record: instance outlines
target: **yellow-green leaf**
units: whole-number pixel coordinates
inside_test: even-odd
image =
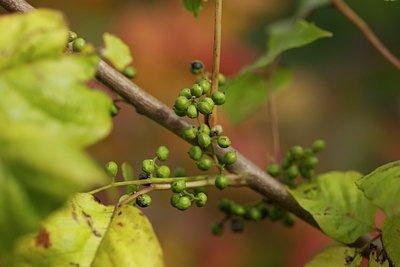
[[[384,248],[388,256],[395,266],[400,266],[400,216],[395,216],[397,217],[387,218],[383,221],[381,225],[382,235],[382,240]]]
[[[362,257],[359,253],[356,253],[356,250],[357,249],[343,246],[337,246],[335,247],[331,247],[326,249],[320,253],[316,255],[313,259],[306,264],[305,267],[353,267],[357,266],[361,263]]]
[[[123,71],[125,67],[127,67],[133,60],[132,56],[131,55],[129,47],[119,38],[116,36],[109,33],[104,33],[103,38],[105,44],[105,48],[103,52],[102,51],[102,56],[103,56],[109,60],[118,70]]]

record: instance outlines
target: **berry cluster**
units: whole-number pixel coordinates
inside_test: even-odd
[[[171,189],[173,193],[170,199],[170,204],[175,208],[182,211],[187,209],[195,202],[197,207],[204,207],[207,202],[207,195],[204,187],[200,187],[196,188],[190,193],[186,188],[186,184],[185,180],[175,180],[171,185]]]
[[[317,166],[320,160],[314,155],[324,150],[325,146],[325,140],[316,140],[312,145],[312,149],[304,149],[300,146],[293,146],[282,160],[280,164],[275,163],[270,165],[267,169],[267,173],[273,177],[277,177],[283,174],[283,181],[286,185],[291,186],[295,186],[296,178],[300,175],[306,179],[311,179],[314,175],[314,170]]]
[[[282,219],[282,222],[285,226],[290,227],[294,224],[294,216],[286,212],[283,208],[273,205],[269,202],[265,200],[245,205],[240,205],[236,203],[231,200],[223,198],[219,201],[217,205],[219,210],[225,214],[225,218],[221,221],[217,222],[213,222],[211,226],[211,232],[215,235],[219,235],[223,233],[224,228],[224,224],[228,221],[230,221],[230,227],[233,232],[240,232],[244,230],[244,221],[250,221],[257,222],[263,219],[269,218],[269,219],[274,222]],[[272,206],[268,208],[265,204],[271,204]]]

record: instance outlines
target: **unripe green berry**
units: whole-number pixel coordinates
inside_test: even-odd
[[[281,164],[280,164],[282,168],[282,169],[286,170],[287,169],[291,166],[292,162],[290,159],[291,158],[285,157],[281,162]]]
[[[79,38],[75,39],[72,43],[72,48],[74,52],[81,52],[84,48],[86,44],[86,41],[82,38]]]
[[[200,160],[198,159],[202,158],[203,153],[201,148],[198,146],[192,146],[189,151],[188,153],[191,159],[196,160]]]
[[[242,220],[238,219],[232,219],[230,226],[232,231],[235,232],[242,232],[244,229],[244,224]]]
[[[267,217],[268,215],[268,210],[266,206],[262,205],[263,206],[258,206],[258,208],[262,216],[260,217],[263,219]]]
[[[151,200],[152,201],[150,196],[146,194],[141,194],[143,195],[139,195],[136,199],[136,202],[138,206],[143,207],[147,207],[151,204]]]
[[[274,206],[269,210],[268,215],[271,221],[276,221],[281,219],[285,217],[286,212],[283,208],[275,206]]]
[[[296,177],[293,177],[289,175],[286,173],[285,172],[284,177],[283,183],[287,185],[292,187],[295,186]]]
[[[213,235],[220,235],[222,234],[224,229],[223,228],[223,224],[219,222],[213,222],[211,226],[211,231]]]
[[[267,173],[273,177],[278,177],[280,175],[281,169],[279,164],[273,163],[275,164],[271,164],[267,169]]]
[[[105,163],[104,169],[107,175],[112,178],[115,177],[118,171],[118,165],[113,161],[111,161],[106,164]]]
[[[159,160],[162,161],[168,160],[167,159],[168,157],[170,152],[169,151],[167,147],[165,146],[159,146],[156,151],[156,155]]]
[[[198,129],[200,133],[204,133],[205,134],[210,135],[210,129],[207,124],[205,124],[203,123]]]
[[[120,109],[114,102],[112,106],[111,105],[111,109],[110,111],[112,117],[113,115],[113,117],[117,115],[118,115]]]
[[[178,115],[180,117],[184,117],[185,116],[187,112],[185,111],[178,110],[174,107],[173,109],[176,115]]]
[[[164,165],[160,166],[158,166],[160,167],[156,169],[156,176],[159,178],[168,178],[170,175],[170,170],[168,166]]]
[[[299,164],[301,164],[301,168],[315,169],[319,162],[318,158],[315,156],[310,156],[306,158]]]
[[[223,162],[228,165],[235,163],[237,159],[237,155],[235,151],[230,151],[228,152],[224,155]]]
[[[283,225],[287,227],[291,227],[293,226],[295,222],[295,218],[294,216],[290,214],[286,214],[282,221]]]
[[[183,192],[186,188],[186,184],[185,180],[177,180],[173,182],[172,181],[171,188],[174,193],[179,193]]]
[[[302,147],[300,146],[293,146],[292,148],[291,146],[290,153],[291,155],[294,160],[297,160],[303,157],[304,153],[304,151]]]
[[[183,89],[179,92],[179,96],[183,96],[187,98],[187,99],[191,99],[192,97],[191,93],[189,88],[185,88]]]
[[[312,169],[304,168],[300,168],[300,173],[303,178],[307,179],[311,179],[314,175],[314,170]]]
[[[197,97],[197,98],[201,96],[203,94],[203,90],[201,86],[198,84],[193,84],[190,90],[191,90],[191,95]]]
[[[202,186],[200,187],[196,187],[194,190],[195,195],[199,193],[202,193],[207,194],[206,189],[206,188]]]
[[[304,156],[307,157],[312,155],[313,153],[314,152],[310,149],[304,149]]]
[[[211,107],[211,109],[213,109],[215,104],[213,100],[209,97],[206,97],[201,101],[204,102],[208,103]]]
[[[154,163],[154,161],[152,160],[144,160],[142,163],[142,170],[147,173],[150,174],[152,174],[153,173],[155,168]]]
[[[188,196],[182,196],[178,201],[176,204],[176,207],[177,209],[182,211],[188,209],[190,207],[192,203]]]
[[[252,220],[256,222],[262,219],[262,215],[260,211],[257,207],[253,207],[249,209],[248,210],[248,217]]]
[[[204,69],[204,64],[199,60],[194,60],[196,61],[192,61],[190,65],[190,69],[191,73],[196,74],[197,74],[201,73]]]
[[[176,208],[176,206],[178,202],[181,197],[181,194],[179,193],[175,193],[171,195],[170,202],[171,205]]]
[[[324,150],[326,145],[325,141],[321,139],[317,140],[312,144],[312,150],[314,153],[318,153]]]
[[[222,190],[226,188],[228,184],[228,180],[227,180],[226,176],[222,175],[218,175],[220,176],[217,176],[215,181],[215,185],[218,189]]]
[[[177,177],[184,177],[188,174],[186,174],[186,170],[184,169],[185,168],[179,167],[174,170],[174,175],[172,176]]]
[[[222,212],[229,213],[231,212],[231,208],[233,204],[232,201],[229,200],[225,198],[222,198],[217,204],[218,209]]]
[[[201,158],[201,159],[197,161],[197,165],[198,169],[205,171],[209,170],[210,169],[212,165],[212,161],[208,158]]]
[[[218,145],[222,148],[226,148],[230,146],[231,144],[231,143],[230,139],[226,136],[219,136],[217,141]]]
[[[225,84],[226,83],[226,79],[224,75],[221,73],[219,73],[218,76],[218,84],[221,86]]]
[[[69,31],[68,34],[68,42],[71,42],[77,39],[77,34],[75,32],[71,31]]]
[[[177,110],[181,110],[182,111],[187,110],[187,109],[189,105],[189,100],[184,96],[178,96],[175,101],[175,105],[174,105]]]
[[[208,81],[209,80],[203,79],[204,80],[200,81],[199,85],[201,86],[203,90],[203,94],[207,94],[210,91],[211,85]]]
[[[131,79],[135,78],[137,76],[137,72],[135,68],[132,66],[128,66],[123,70],[123,74],[127,77]]]
[[[225,103],[226,99],[225,93],[224,93],[220,91],[215,91],[212,95],[212,99],[216,105],[221,105]]]
[[[184,129],[182,133],[182,138],[188,141],[190,141],[196,138],[196,132],[192,127],[188,127]]]
[[[202,207],[206,204],[207,200],[207,195],[205,193],[201,192],[195,195],[196,200],[196,204],[198,207]]]
[[[211,128],[211,133],[214,137],[214,135],[216,136],[220,135],[223,131],[223,129],[221,125],[216,125]]]
[[[200,133],[197,138],[198,142],[200,146],[206,148],[204,147],[208,147],[211,143],[211,139],[209,135],[204,133]]]
[[[297,166],[295,165],[290,166],[287,170],[286,173],[286,175],[290,178],[295,179],[298,175],[299,174],[299,170]]]
[[[231,207],[231,211],[233,215],[238,216],[242,216],[246,213],[246,209],[242,206],[237,204],[233,204]]]
[[[210,114],[212,112],[212,108],[211,105],[210,105],[206,102],[201,102],[197,104],[197,108],[200,112],[201,114],[206,115]]]
[[[192,105],[189,105],[186,111],[186,115],[190,118],[193,119],[198,117],[198,111],[195,105],[191,104]]]

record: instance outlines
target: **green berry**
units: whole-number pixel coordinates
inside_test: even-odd
[[[294,216],[290,214],[286,214],[282,221],[283,225],[287,227],[291,227],[293,226],[295,222],[295,218]]]
[[[231,226],[231,230],[234,232],[242,232],[244,229],[244,224],[242,220],[238,219],[232,219],[230,226]]]
[[[200,133],[204,133],[205,134],[210,135],[210,129],[207,124],[205,124],[203,123],[198,129]]]
[[[69,31],[68,34],[68,42],[71,42],[77,39],[77,34],[75,32],[71,31]]]
[[[157,148],[156,153],[157,158],[161,161],[163,161],[167,160],[168,156],[169,156],[169,152],[168,148],[164,146],[161,146]]]
[[[233,204],[232,201],[229,200],[225,198],[222,198],[217,204],[218,209],[222,212],[229,213],[231,212],[231,208]]]
[[[170,170],[168,166],[164,165],[160,166],[158,166],[160,167],[156,169],[156,176],[159,178],[168,178],[170,175]]]
[[[228,184],[228,180],[227,180],[226,176],[222,175],[218,175],[220,176],[217,176],[215,181],[215,185],[218,189],[222,190],[226,188]]]
[[[196,138],[196,132],[192,127],[188,127],[184,129],[182,133],[182,138],[188,141],[190,141]]]
[[[197,193],[202,193],[207,194],[206,189],[206,188],[202,186],[203,187],[196,187],[194,190],[195,195],[199,194]]]
[[[248,217],[252,220],[256,222],[261,220],[262,219],[262,215],[260,211],[257,207],[253,207],[248,210]]]
[[[155,168],[154,163],[154,161],[152,160],[144,160],[142,163],[142,170],[147,173],[150,174],[152,174],[153,173]]]
[[[185,180],[177,180],[173,182],[172,181],[171,188],[174,193],[180,193],[184,191],[186,187],[186,183]]]
[[[225,93],[224,93],[220,91],[215,91],[212,95],[212,99],[216,105],[221,105],[225,103],[226,99]]]
[[[315,156],[310,156],[306,158],[301,162],[301,166],[302,168],[315,169],[319,162],[318,158]]]
[[[307,157],[312,155],[313,153],[314,152],[310,149],[304,149],[304,156]]]
[[[203,94],[206,94],[210,91],[211,85],[208,80],[204,79],[201,81],[200,81],[199,85],[201,86],[203,90]]]
[[[201,86],[198,84],[193,84],[190,90],[191,90],[191,95],[197,97],[197,98],[201,96],[203,94],[203,90]]]
[[[188,209],[191,205],[192,203],[188,196],[184,196],[180,197],[180,198],[176,204],[176,207],[177,209],[182,211]]]
[[[187,173],[186,175],[186,170],[183,168],[181,167],[179,167],[175,169],[174,172],[173,176],[176,177],[186,177]]]
[[[219,222],[213,222],[211,226],[211,231],[213,235],[220,235],[222,234],[224,229],[223,228],[223,224]]]
[[[228,152],[224,155],[223,162],[228,165],[235,163],[237,159],[237,155],[236,152],[232,151]]]
[[[282,169],[286,170],[287,169],[291,166],[292,162],[289,157],[285,157],[281,162],[281,164],[280,164],[282,168]]]
[[[148,207],[151,203],[151,201],[152,201],[150,196],[146,194],[141,194],[143,195],[139,195],[136,199],[136,201],[137,205],[144,208],[144,207]]]
[[[211,130],[211,134],[217,136],[219,136],[223,131],[223,129],[221,125],[216,125],[212,127]]]
[[[269,214],[268,214],[271,221],[276,221],[281,219],[285,217],[286,212],[283,208],[275,206],[274,206],[269,210]]]
[[[207,200],[207,195],[205,193],[201,192],[197,194],[196,193],[195,199],[196,197],[196,204],[198,207],[202,207],[206,204]]]
[[[176,208],[176,206],[180,198],[181,198],[181,194],[179,193],[176,193],[172,194],[172,195],[170,199],[170,204],[174,207]]]
[[[116,176],[118,169],[118,165],[113,161],[111,161],[106,164],[105,163],[104,169],[107,175],[112,178]]]
[[[198,117],[198,111],[195,105],[191,104],[192,105],[189,105],[186,111],[186,115],[190,118],[193,119]]]
[[[189,88],[185,88],[183,89],[179,92],[179,96],[183,96],[187,98],[187,99],[191,99],[192,97],[191,93]]]
[[[307,179],[311,179],[314,175],[314,170],[312,169],[304,168],[300,168],[300,173],[303,178]]]
[[[190,63],[190,69],[191,73],[195,74],[199,74],[199,73],[203,72],[204,68],[204,64],[199,60],[195,60]]]
[[[206,98],[203,98],[202,102],[204,102],[208,103],[211,107],[211,109],[213,109],[215,104],[213,100],[211,99],[213,98],[208,97],[204,97]]]
[[[268,211],[267,207],[262,205],[263,206],[258,206],[258,208],[262,216],[261,218],[263,219],[267,217],[268,215]]]
[[[185,111],[178,110],[174,107],[173,109],[176,115],[178,115],[180,117],[184,117],[185,116],[187,112]]]
[[[210,105],[206,102],[200,102],[199,104],[198,102],[197,108],[200,112],[201,114],[206,115],[210,114],[212,112],[212,108],[211,105]]]
[[[294,146],[292,147],[291,147],[290,151],[291,157],[295,160],[297,160],[303,157],[304,153],[304,151],[302,147],[300,146]]]
[[[217,141],[218,145],[222,148],[226,148],[230,146],[231,144],[231,143],[230,139],[226,136],[219,136]]]
[[[72,43],[72,48],[74,52],[81,52],[84,48],[86,44],[86,41],[82,38],[79,38],[75,39]]]
[[[212,165],[212,161],[208,158],[201,158],[201,159],[197,161],[197,165],[198,169],[205,171],[209,170],[210,169]]]
[[[114,116],[118,115],[120,109],[114,102],[113,105],[112,104],[110,112],[111,116],[115,117]]]
[[[299,174],[299,170],[297,166],[295,165],[290,166],[287,170],[286,173],[286,175],[290,178],[295,179]]]
[[[135,68],[132,66],[128,66],[123,70],[123,74],[127,77],[131,79],[135,78],[137,76],[137,72]]]
[[[324,150],[326,145],[325,141],[321,139],[317,140],[312,144],[312,150],[314,153],[318,153]]]
[[[219,73],[218,76],[218,84],[221,86],[225,84],[226,83],[226,79],[224,75],[221,73]]]
[[[294,182],[296,182],[296,178],[291,176],[286,173],[285,172],[283,183],[289,186],[294,187],[296,183]]]
[[[242,216],[246,213],[246,209],[242,206],[237,204],[233,204],[231,207],[231,211],[233,215],[238,216]]]
[[[175,101],[175,105],[174,105],[177,110],[186,111],[189,105],[189,100],[184,96],[178,96]]]
[[[273,177],[278,177],[280,175],[281,169],[279,164],[273,163],[275,164],[271,164],[267,169],[267,173]]]
[[[204,133],[200,133],[197,138],[198,142],[200,146],[206,148],[204,147],[208,147],[211,143],[211,139],[210,136]]]
[[[192,146],[189,151],[188,153],[191,159],[195,160],[199,160],[202,156],[203,154],[202,149],[198,146]]]

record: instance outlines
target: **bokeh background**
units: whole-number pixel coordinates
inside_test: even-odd
[[[319,173],[335,170],[356,170],[367,173],[383,163],[400,159],[400,73],[382,58],[351,23],[332,6],[314,13],[309,19],[322,28],[334,32],[334,37],[320,40],[306,47],[288,52],[281,58],[281,64],[292,70],[292,78],[277,95],[277,103],[282,145],[283,151],[296,144],[309,147],[316,138],[327,140],[327,148],[320,156]],[[171,107],[179,90],[192,85],[194,76],[188,72],[190,60],[201,59],[211,71],[213,31],[213,1],[204,4],[204,10],[197,19],[184,9],[180,0],[77,0],[63,1],[38,0],[29,2],[36,7],[47,7],[63,10],[72,29],[98,47],[102,45],[102,33],[108,32],[118,35],[130,46],[138,73],[134,82]],[[257,200],[261,197],[249,189],[209,190],[209,203],[202,209],[195,207],[181,213],[169,205],[170,192],[156,192],[152,194],[153,204],[144,211],[152,223],[164,250],[166,265],[170,267],[231,266],[303,266],[316,252],[333,242],[320,232],[298,220],[293,229],[287,229],[278,222],[247,223],[242,234],[233,234],[229,230],[219,237],[212,236],[209,230],[211,222],[222,218],[215,205],[221,197],[229,197],[240,203]],[[120,114],[114,119],[115,125],[109,137],[88,150],[101,165],[112,159],[119,163],[130,161],[138,175],[142,159],[152,158],[157,147],[163,144],[170,148],[171,154],[167,163],[172,169],[181,166],[185,167],[191,176],[198,172],[186,153],[191,146],[152,121],[136,113],[131,106],[122,104]],[[224,0],[221,71],[228,77],[232,76],[246,64],[250,63],[264,52],[266,39],[265,28],[272,21],[289,16],[296,8],[298,1],[290,0]],[[267,105],[266,104],[239,126],[233,126],[226,115],[220,112],[220,121],[235,147],[262,168],[266,168],[272,149]],[[379,0],[350,0],[348,4],[361,15],[394,54],[400,56],[400,1],[390,2]]]

